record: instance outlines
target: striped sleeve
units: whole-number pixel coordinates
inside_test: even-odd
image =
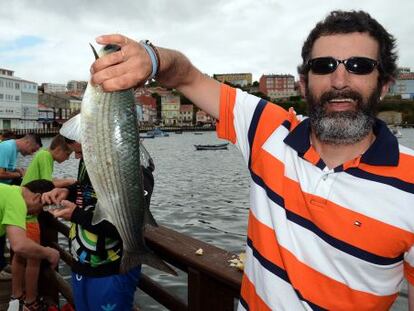
[[[220,111],[219,120],[217,124],[217,133],[218,137],[228,140],[237,146],[241,151],[246,163],[248,163],[258,127],[262,134],[256,147],[259,147],[273,131],[287,119],[288,119],[290,114],[282,108],[278,106],[241,90],[222,84],[220,96]]]
[[[413,245],[405,255],[404,260],[404,273],[405,277],[410,284],[413,285],[414,285],[414,247]]]

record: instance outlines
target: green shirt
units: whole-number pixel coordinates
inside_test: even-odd
[[[22,186],[34,180],[43,179],[52,181],[52,177],[54,165],[54,161],[50,151],[45,149],[40,149],[35,155],[26,171],[21,184]],[[37,217],[33,215],[27,215],[27,222],[33,222],[37,221]]]
[[[0,236],[5,235],[6,231],[6,225],[12,225],[20,227],[25,230],[26,228],[26,219],[27,209],[26,204],[23,198],[22,191],[21,187],[17,186],[13,186],[5,184],[0,184]]]

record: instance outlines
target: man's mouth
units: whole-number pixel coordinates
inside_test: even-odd
[[[327,101],[326,109],[329,111],[344,111],[355,110],[357,105],[357,104],[353,99],[349,98],[335,98]]]

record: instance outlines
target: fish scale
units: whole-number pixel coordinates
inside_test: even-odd
[[[143,180],[140,163],[139,140],[139,133],[134,94],[132,90],[107,93],[103,92],[101,88],[88,83],[81,106],[81,138],[83,155],[86,167],[97,197],[97,204],[94,212],[93,223],[97,223],[105,219],[111,222],[117,229],[123,242],[123,254],[121,262],[121,271],[126,271],[138,265],[143,263],[172,274],[177,274],[172,269],[145,247],[143,234],[147,219],[153,219],[148,207],[145,206]],[[116,51],[119,47],[111,45],[102,48],[100,55]]]

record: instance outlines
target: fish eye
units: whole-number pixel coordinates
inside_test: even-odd
[[[103,47],[104,51],[113,51],[113,52],[121,50],[121,47],[119,45],[109,44]]]

